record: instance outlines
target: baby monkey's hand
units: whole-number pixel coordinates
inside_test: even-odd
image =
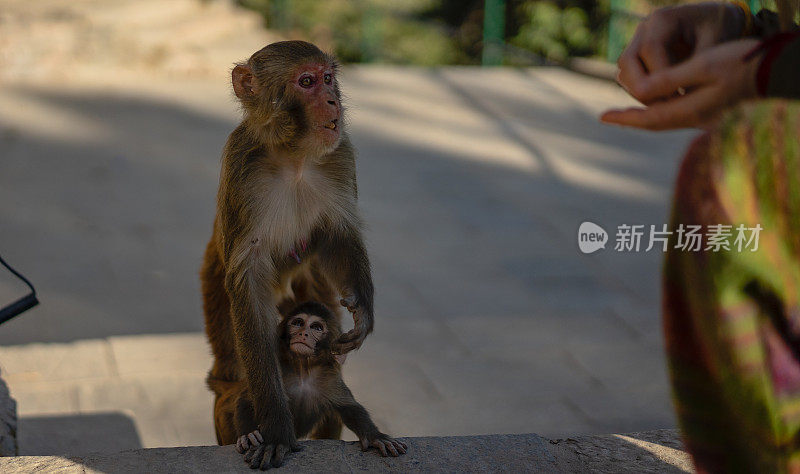
[[[361,439],[359,441],[363,452],[367,450],[371,447],[377,448],[383,457],[390,456],[396,457],[406,453],[407,449],[407,445],[399,440],[394,439],[383,433],[379,433],[375,436],[359,438]]]

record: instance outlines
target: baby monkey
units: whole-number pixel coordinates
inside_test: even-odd
[[[296,307],[285,316],[279,326],[278,354],[283,382],[287,396],[297,438],[311,434],[314,438],[340,438],[341,422],[357,435],[362,449],[377,448],[383,456],[398,456],[406,453],[407,445],[380,432],[364,407],[355,400],[351,392],[342,379],[340,356],[332,355],[330,345],[342,335],[338,318],[325,306],[316,302],[306,302]],[[269,468],[271,447],[265,446],[255,418],[252,402],[246,390],[241,391],[234,416],[237,432],[241,434],[236,443],[239,453],[247,453],[245,460],[254,468]],[[334,430],[324,428],[332,425]]]

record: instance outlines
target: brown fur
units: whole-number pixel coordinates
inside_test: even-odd
[[[229,383],[243,382],[252,399],[254,415],[264,439],[274,446],[276,464],[296,441],[288,403],[280,375],[277,354],[279,307],[284,309],[308,298],[319,301],[338,314],[337,298],[353,313],[355,328],[333,342],[333,350],[343,353],[359,347],[373,326],[373,290],[369,262],[361,234],[362,226],[356,204],[355,152],[346,134],[338,84],[320,85],[308,91],[297,86],[297,76],[307,70],[336,71],[335,61],[308,43],[295,41],[274,43],[255,53],[245,64],[237,65],[233,72],[234,89],[243,106],[244,120],[230,135],[224,149],[216,216],[201,272],[206,331],[215,358],[207,382],[216,395],[215,424],[219,443],[233,443],[231,420],[219,412],[230,394]],[[307,243],[299,264],[290,253],[303,245]],[[321,127],[334,122],[339,135]]]
[[[384,456],[403,454],[407,448],[405,444],[393,439],[379,431],[364,407],[357,402],[342,379],[341,366],[330,351],[330,342],[335,340],[341,332],[338,318],[326,309],[319,311],[305,304],[284,318],[279,328],[280,333],[279,352],[283,382],[287,391],[296,434],[300,437],[309,436],[314,439],[331,438],[339,439],[341,432],[342,422],[358,436],[363,448],[377,447]],[[326,322],[328,333],[316,344],[313,355],[305,356],[292,352],[287,324],[298,313],[318,316]],[[242,383],[240,387],[226,387],[233,393],[225,400],[223,416],[227,419],[235,419],[237,430],[246,434],[256,432],[259,428],[253,417],[253,407],[246,389]],[[242,451],[247,450],[250,456],[255,456],[262,443],[245,441],[243,447],[241,441],[237,445]],[[262,458],[256,458],[252,467],[264,466]]]

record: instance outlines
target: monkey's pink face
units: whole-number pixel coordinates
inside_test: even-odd
[[[294,86],[296,91],[306,105],[308,125],[310,129],[311,139],[318,139],[324,147],[331,148],[336,146],[340,137],[341,126],[340,122],[342,110],[336,83],[335,69],[332,64],[309,63],[299,66],[296,71]]]
[[[289,334],[289,345],[291,350],[297,354],[305,356],[310,356],[314,354],[317,345],[328,333],[326,324],[323,319],[317,316],[302,313],[292,316],[287,326]]]

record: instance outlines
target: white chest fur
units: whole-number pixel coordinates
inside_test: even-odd
[[[333,184],[315,164],[307,162],[297,168],[289,167],[281,168],[276,174],[265,177],[259,188],[255,199],[259,200],[260,216],[259,225],[255,228],[256,235],[262,242],[266,240],[272,249],[290,249],[302,239],[307,239],[313,228],[323,216],[335,214],[341,206],[341,191],[336,189]]]
[[[299,399],[302,399],[316,396],[317,390],[316,379],[313,377],[305,377],[303,378],[298,378],[289,386],[289,390],[293,396]]]
[[[284,380],[287,393],[293,404],[300,406],[313,406],[317,404],[320,396],[320,390],[318,378],[318,373],[316,369],[312,369],[309,373],[304,374],[300,376],[294,374]]]

